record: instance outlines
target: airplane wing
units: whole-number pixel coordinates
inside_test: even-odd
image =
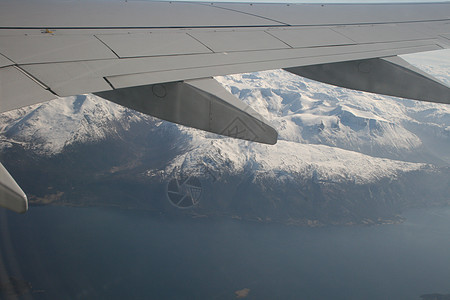
[[[433,102],[450,103],[450,91],[449,87],[407,63],[397,55],[450,48],[450,3],[414,4],[290,4],[171,2],[94,2],[66,1],[49,3],[13,1],[0,3],[0,112],[6,111],[60,97],[86,93],[93,93],[113,102],[162,119],[224,135],[269,144],[276,144],[278,134],[265,120],[252,109],[237,99],[211,78],[214,76],[282,68],[292,73],[340,86],[364,91]],[[26,211],[26,197],[14,181],[3,167],[0,174],[7,179],[0,189],[8,190],[0,204],[19,212]]]

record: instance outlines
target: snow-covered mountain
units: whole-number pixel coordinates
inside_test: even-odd
[[[450,109],[447,105],[439,105],[408,100],[402,100],[328,86],[306,79],[300,80],[297,76],[280,71],[222,77],[218,79],[232,92],[253,107],[262,115],[272,121],[279,133],[281,140],[311,144],[320,144],[355,151],[373,156],[414,161],[422,161],[426,156],[429,160],[433,154],[437,154],[435,162],[442,160],[446,164],[450,163],[449,151],[450,147],[449,139]],[[438,144],[438,149],[431,148]],[[425,137],[432,139],[424,141]]]
[[[142,121],[142,116],[110,102],[101,100],[91,95],[81,95],[74,97],[63,98],[1,114],[0,119],[2,136],[1,147],[9,147],[13,144],[20,144],[42,155],[50,155],[62,152],[65,146],[75,143],[91,142],[101,140],[112,134],[119,126],[128,131],[131,123]]]
[[[400,181],[404,184],[404,178],[423,174],[440,177],[443,181],[435,184],[445,185],[450,179],[448,168],[450,162],[450,107],[446,105],[398,99],[333,87],[299,77],[281,70],[225,76],[216,78],[225,88],[253,108],[273,125],[279,134],[279,142],[274,146],[265,145],[228,138],[173,124],[143,115],[91,95],[85,95],[60,99],[5,113],[0,116],[0,146],[5,157],[14,157],[14,151],[51,160],[57,156],[59,161],[67,153],[88,145],[105,143],[110,145],[100,151],[107,157],[109,151],[124,152],[124,158],[103,162],[108,169],[101,174],[114,174],[135,168],[139,164],[139,180],[167,181],[175,174],[186,174],[231,185],[227,189],[242,188],[242,184],[252,186],[254,196],[272,184],[277,193],[283,193],[280,187],[294,191],[297,185],[320,184],[325,185],[366,186],[384,182]],[[450,78],[448,65],[439,66],[427,67],[444,80]],[[152,159],[137,163],[148,152]],[[326,187],[337,194],[338,189]],[[411,179],[407,179],[407,184],[413,184]],[[416,60],[418,65],[424,61]],[[366,190],[367,195],[374,192]]]

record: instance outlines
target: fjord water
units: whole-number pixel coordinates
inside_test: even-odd
[[[32,207],[26,215],[19,215],[0,210],[0,265],[9,275],[31,282],[35,292],[24,295],[24,299],[234,299],[236,290],[251,289],[246,299],[419,299],[420,295],[428,293],[450,293],[450,208],[434,208],[413,210],[406,213],[405,223],[393,225],[316,228],[304,228],[273,224],[254,223],[228,219],[191,219],[150,214],[145,212],[96,208]]]

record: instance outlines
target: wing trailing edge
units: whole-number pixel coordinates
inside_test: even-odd
[[[346,88],[392,96],[417,100],[450,104],[450,88],[446,85],[430,75],[413,66],[398,56],[391,56],[391,57],[367,59],[315,65],[289,68],[284,69],[292,73],[318,81]]]
[[[277,140],[277,132],[269,125],[265,119],[250,107],[235,97],[222,87],[218,82],[211,78],[201,79],[124,88],[95,93],[96,95],[121,105],[158,118],[179,124],[235,138],[269,144],[275,144]]]

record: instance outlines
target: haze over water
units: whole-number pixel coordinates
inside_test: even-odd
[[[251,223],[227,219],[201,219],[175,218],[151,215],[145,212],[91,208],[32,207],[27,215],[18,215],[0,210],[1,230],[0,248],[4,264],[10,275],[32,282],[34,289],[46,292],[29,294],[23,299],[234,299],[236,290],[251,289],[246,299],[419,299],[420,295],[428,293],[450,293],[450,208],[438,208],[414,210],[405,214],[407,221],[403,224],[366,227],[299,228],[276,224]]]

